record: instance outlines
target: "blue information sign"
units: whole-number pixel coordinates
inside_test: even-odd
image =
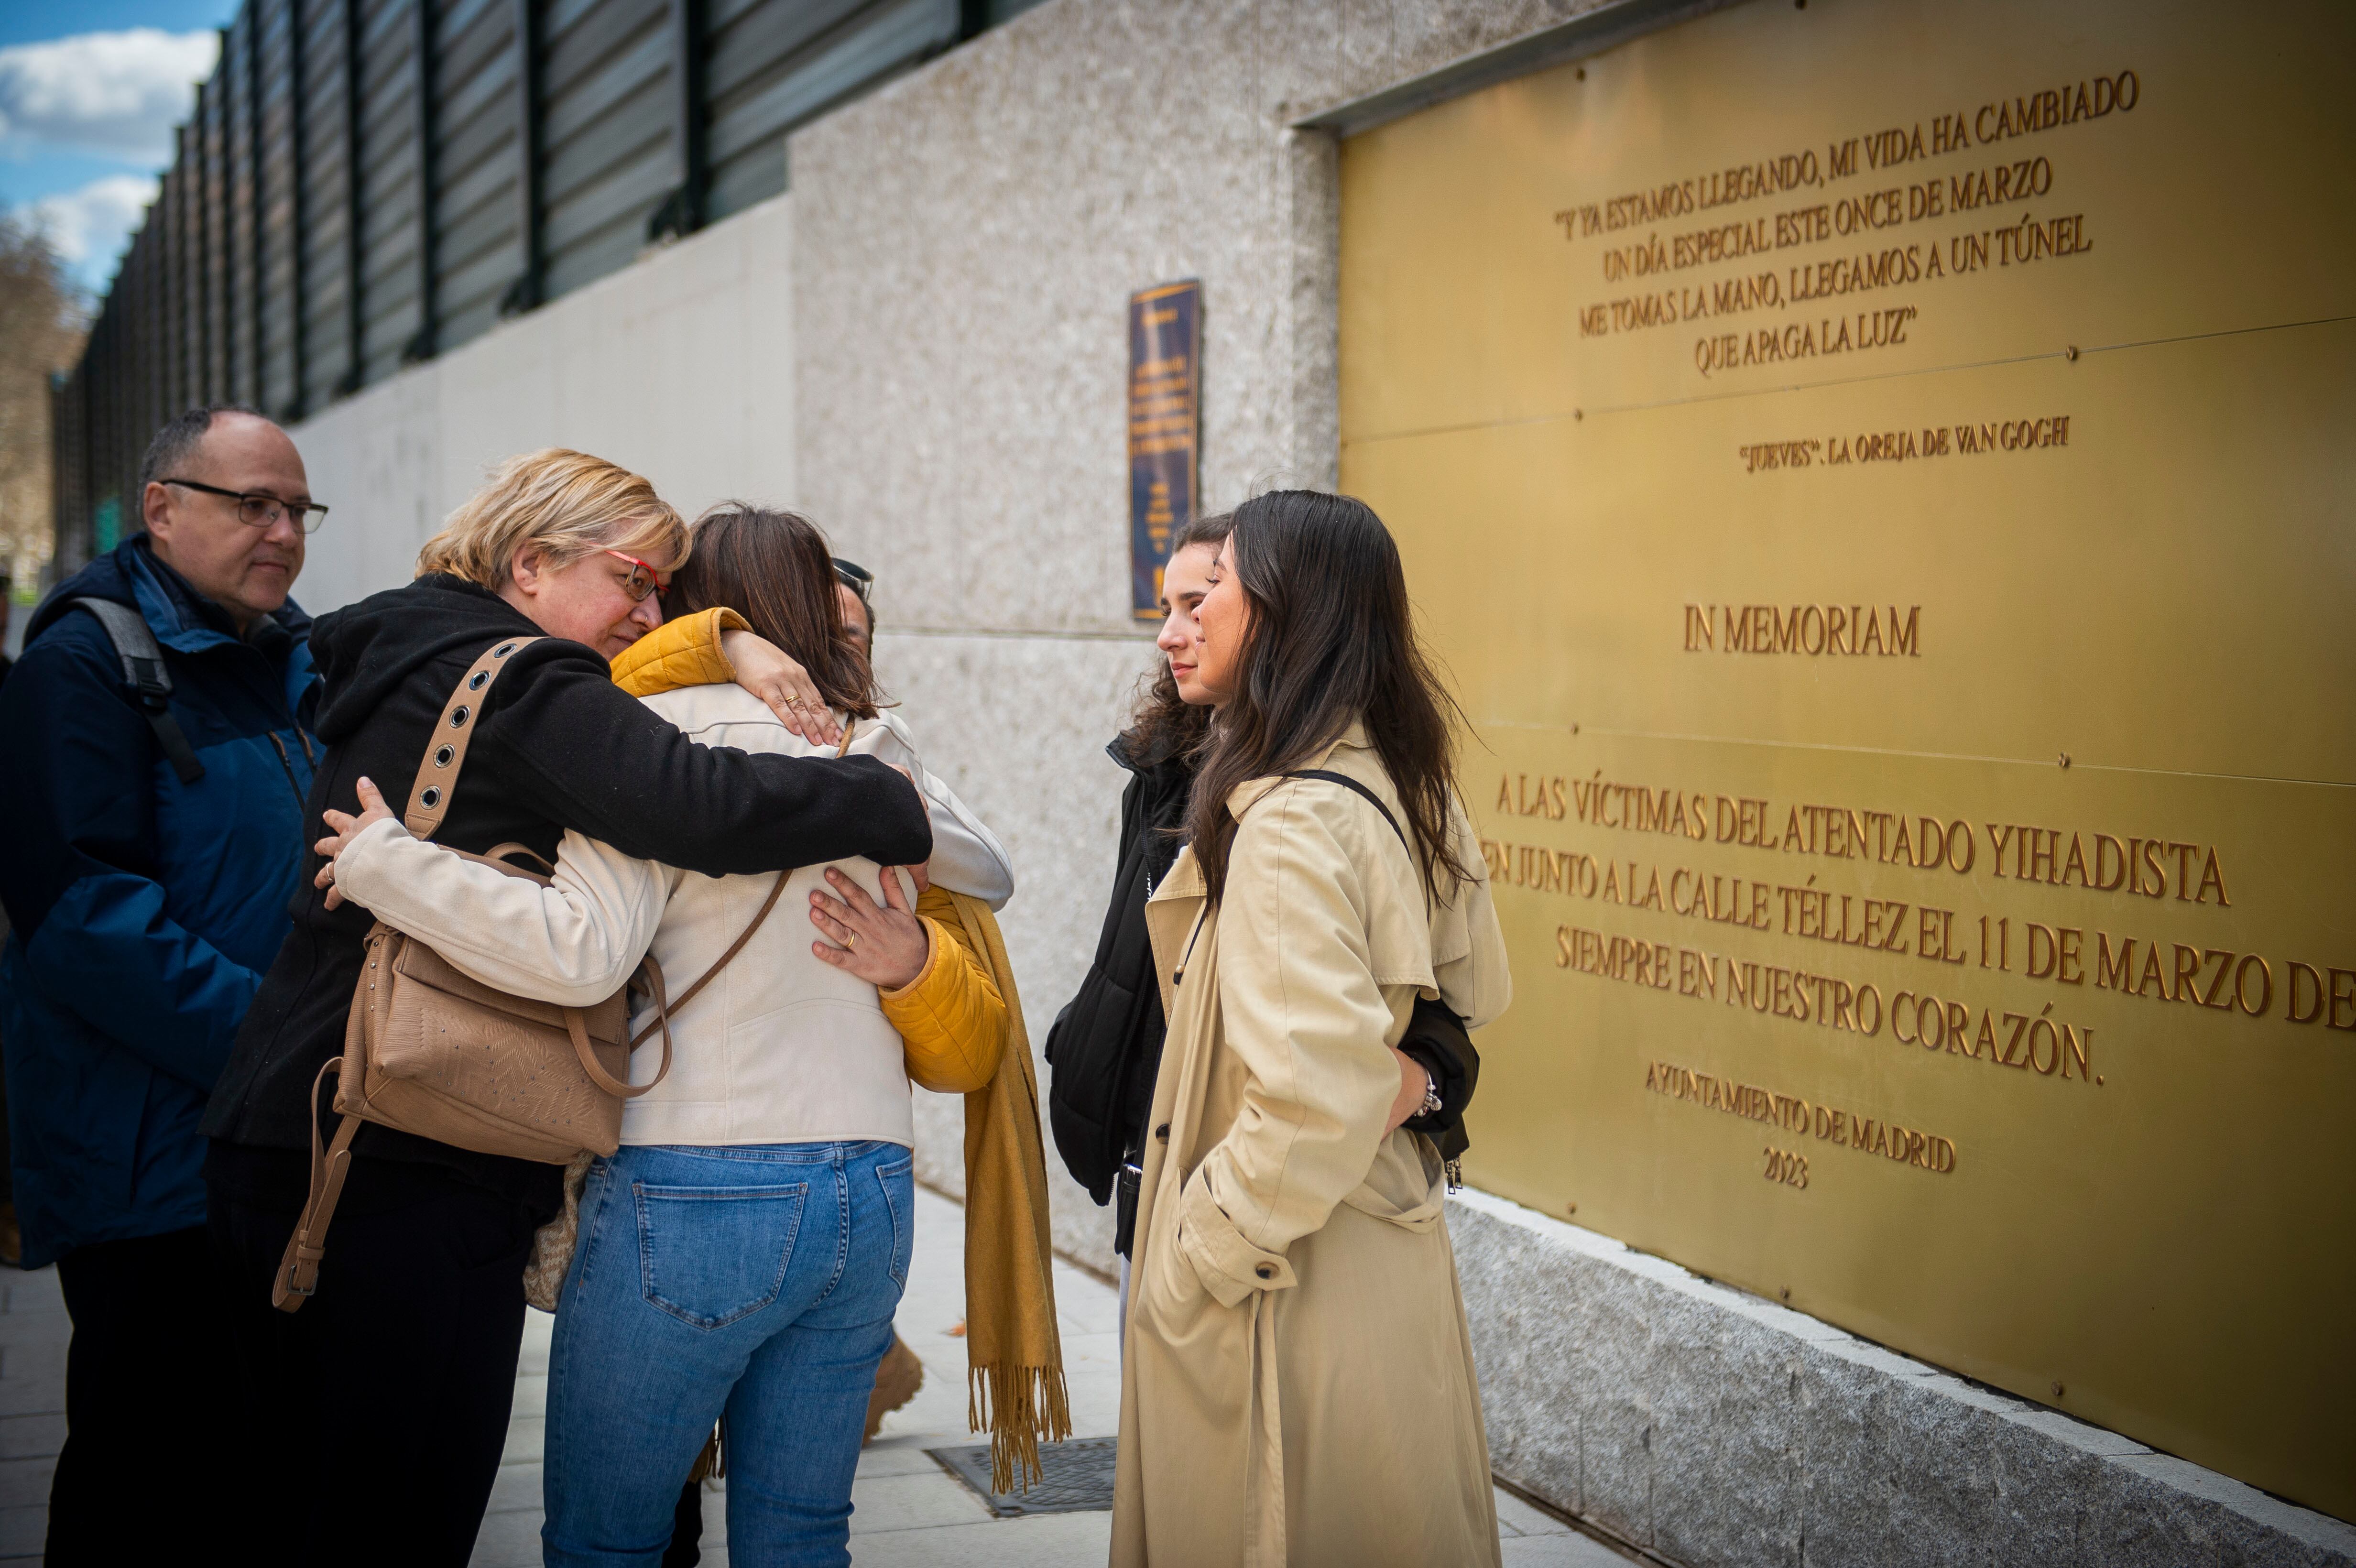
[[[1129,316],[1130,364],[1128,439],[1130,482],[1132,613],[1140,620],[1159,619],[1162,581],[1173,533],[1195,515],[1199,426],[1200,283],[1192,280],[1146,289],[1130,296]]]

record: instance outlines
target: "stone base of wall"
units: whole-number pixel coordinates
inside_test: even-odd
[[[1448,1217],[1472,1326],[1494,1467],[1505,1481],[1660,1558],[1696,1568],[2034,1564],[2041,1568],[2356,1564],[2356,1529],[2117,1435],[1953,1376],[1811,1318],[1503,1200],[1467,1189],[1451,1201]]]

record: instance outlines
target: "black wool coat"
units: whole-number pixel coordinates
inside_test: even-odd
[[[1074,1178],[1100,1206],[1109,1200],[1122,1158],[1141,1150],[1166,1027],[1145,919],[1145,901],[1177,857],[1194,773],[1184,757],[1144,757],[1134,754],[1132,736],[1124,735],[1108,746],[1108,753],[1132,774],[1123,796],[1119,848],[1113,890],[1092,964],[1076,996],[1056,1019],[1045,1049],[1050,1065],[1049,1121],[1057,1149]]]

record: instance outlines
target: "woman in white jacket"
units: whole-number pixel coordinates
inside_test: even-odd
[[[680,1484],[718,1416],[727,1414],[729,1545],[744,1561],[791,1565],[846,1563],[850,1490],[877,1363],[887,1347],[912,1249],[912,1112],[901,1037],[884,1015],[878,989],[912,986],[932,955],[901,871],[851,859],[773,876],[701,877],[569,833],[546,890],[423,844],[373,810],[346,829],[332,873],[345,894],[490,986],[554,1002],[581,1006],[613,994],[651,949],[674,993],[713,966],[772,897],[776,906],[735,958],[672,1020],[675,1062],[663,1083],[626,1104],[618,1154],[593,1163],[582,1197],[580,1242],[561,1297],[549,1389],[544,1554],[549,1564],[654,1563],[669,1540]],[[926,801],[935,839],[930,879],[998,907],[1012,894],[1012,869],[996,838],[922,763],[903,723],[875,709],[866,661],[844,635],[826,542],[794,514],[736,507],[706,515],[671,591],[688,607],[727,604],[804,666],[851,736],[847,747],[906,769]],[[815,751],[739,687],[701,684],[646,698],[647,707],[701,743],[793,755]],[[633,1059],[634,1083],[654,1078],[657,1051]],[[824,941],[792,912],[803,900]]]

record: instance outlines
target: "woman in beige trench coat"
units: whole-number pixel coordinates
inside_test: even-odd
[[[1401,1075],[1395,1054],[1418,995],[1437,995],[1474,1028],[1504,1010],[1511,987],[1483,862],[1450,779],[1446,698],[1416,654],[1398,553],[1372,511],[1344,497],[1280,491],[1240,507],[1201,613],[1200,678],[1226,687],[1188,819],[1189,844],[1146,909],[1170,1026],[1153,1102],[1139,1211],[1126,1341],[1112,1557],[1114,1567],[1497,1564],[1497,1530],[1471,1346],[1442,1211],[1445,1177],[1429,1139],[1392,1125]],[[1383,811],[1343,784],[1278,776],[1313,768],[1346,774],[1383,802]]]

